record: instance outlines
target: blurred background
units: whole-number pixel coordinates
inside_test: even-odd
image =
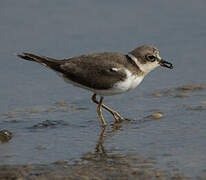
[[[148,0],[141,1],[133,0],[106,1],[92,0],[62,0],[58,1],[40,0],[9,0],[0,2],[0,128],[11,130],[15,135],[9,143],[1,145],[0,152],[1,164],[50,163],[60,158],[65,159],[78,159],[84,153],[89,151],[93,148],[101,130],[100,122],[96,114],[96,105],[90,102],[91,93],[64,83],[55,73],[38,64],[27,62],[17,58],[16,53],[29,52],[60,59],[95,52],[115,51],[125,53],[143,44],[158,46],[161,56],[174,64],[174,70],[159,68],[149,74],[141,85],[131,92],[117,96],[105,98],[105,103],[110,105],[124,115],[135,120],[135,125],[123,125],[123,132],[119,131],[117,135],[105,142],[105,146],[121,149],[115,153],[125,153],[137,152],[146,156],[151,156],[159,159],[159,167],[171,170],[177,169],[186,174],[192,175],[191,168],[195,174],[203,172],[206,158],[203,154],[206,147],[205,140],[206,136],[205,127],[205,114],[204,110],[206,99],[204,90],[183,98],[178,98],[173,95],[162,98],[155,98],[151,95],[157,90],[161,92],[166,89],[170,89],[176,93],[176,88],[186,84],[205,84],[205,71],[206,63],[205,59],[206,25],[206,2],[202,0],[158,0],[154,1]],[[75,111],[58,111],[51,113],[44,113],[58,101],[64,101],[79,108]],[[154,108],[159,108],[166,116],[160,121],[155,121],[139,124],[138,120],[150,114]],[[28,129],[47,120],[65,122],[53,129],[35,130]],[[185,106],[203,106],[202,111],[187,111]],[[108,123],[114,122],[112,117],[108,114],[104,115]],[[34,148],[39,145],[44,146],[46,150],[40,152]],[[162,156],[166,153],[170,153],[170,156]],[[15,156],[7,158],[11,154]],[[67,126],[63,126],[66,121]],[[91,127],[94,131],[90,131]]]

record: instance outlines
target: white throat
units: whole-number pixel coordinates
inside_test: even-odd
[[[140,69],[142,71],[146,73],[148,73],[160,65],[159,64],[157,61],[153,62],[149,63],[151,62],[149,62],[145,64],[140,63],[138,59],[133,55],[131,54],[127,54],[137,65]]]

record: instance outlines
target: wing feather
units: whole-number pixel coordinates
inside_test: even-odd
[[[85,57],[87,58],[82,57],[80,58],[73,58],[68,61],[60,66],[64,73],[64,77],[69,79],[73,81],[93,89],[108,89],[112,87],[112,85],[119,81],[123,81],[126,77],[126,74],[124,70],[122,65],[118,64],[118,65],[115,63],[111,61],[105,60],[98,59],[97,57]]]

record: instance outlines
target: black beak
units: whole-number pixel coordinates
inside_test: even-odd
[[[166,67],[172,69],[173,69],[173,65],[170,63],[162,59],[159,61],[160,66]]]

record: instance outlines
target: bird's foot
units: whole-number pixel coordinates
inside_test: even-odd
[[[124,121],[126,119],[122,117],[116,112],[113,112],[114,120],[115,118],[115,123],[120,123]]]

